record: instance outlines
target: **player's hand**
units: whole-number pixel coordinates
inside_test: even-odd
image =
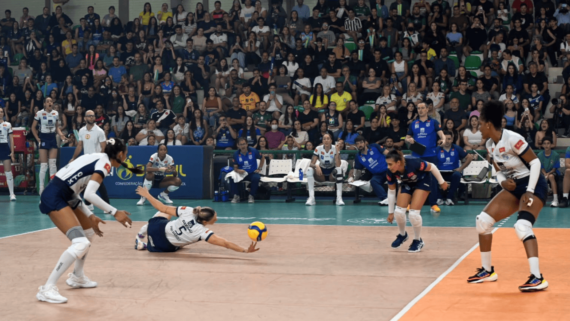
[[[524,206],[531,207],[534,199],[534,194],[530,192],[526,191],[521,198],[521,201]]]
[[[103,232],[99,229],[98,224],[100,223],[105,224],[107,223],[95,215],[91,215],[90,217],[91,225],[96,235],[100,236],[98,237],[103,237]]]
[[[414,144],[415,140],[414,139],[410,137],[411,138],[406,138],[405,141],[409,144]]]
[[[252,253],[260,250],[259,249],[259,248],[256,249],[257,242],[252,242],[251,245],[250,245],[245,253]]]
[[[115,219],[119,222],[126,227],[130,228],[132,224],[132,222],[130,218],[128,217],[131,215],[130,213],[123,210],[118,210],[115,215]]]
[[[447,182],[443,182],[445,183],[440,184],[440,188],[445,191],[446,190],[448,189],[448,185]]]
[[[136,190],[136,193],[140,196],[147,198],[148,198],[149,194],[150,194],[148,189],[147,189],[143,186],[138,186]]]
[[[391,212],[388,216],[387,221],[391,224],[393,224],[394,218],[394,214],[392,213]]]
[[[501,187],[506,190],[509,191],[514,191],[516,187],[516,184],[513,179],[507,179],[501,183]]]

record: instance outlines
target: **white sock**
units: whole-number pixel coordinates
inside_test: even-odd
[[[569,198],[569,193],[563,193],[563,197],[565,198]]]
[[[72,264],[76,261],[76,257],[69,252],[69,250],[65,250],[61,256],[54,269],[50,275],[45,285],[55,285],[59,279]]]
[[[138,233],[139,239],[141,235],[142,236],[145,237],[147,234],[148,224],[144,224],[146,225],[142,226]]]
[[[340,198],[341,200],[342,196],[342,193],[343,183],[338,183],[336,184],[337,190],[336,188],[337,199]]]
[[[11,195],[15,194],[14,193],[14,184],[13,175],[11,171],[9,172],[5,172],[6,179],[10,194]]]
[[[44,190],[45,182],[45,178],[48,168],[48,164],[46,163],[41,163],[40,166],[40,173],[39,177],[40,181],[39,187],[40,189],[40,193]]]
[[[408,215],[409,220],[413,228],[414,234],[414,239],[416,240],[420,240],[421,238],[421,233],[423,220],[420,213],[420,210],[410,210],[409,214]]]
[[[308,184],[307,185],[309,192],[309,198],[314,198],[314,184],[315,182],[314,177],[311,176],[307,177],[307,179]]]
[[[557,194],[553,194],[553,201],[554,201],[558,202],[558,195]]]
[[[148,190],[150,190],[152,188],[153,182],[149,180],[145,179],[143,183],[143,186]]]
[[[483,268],[488,272],[492,270],[491,257],[491,251],[487,252],[481,252],[481,259]]]
[[[530,272],[535,276],[538,278],[542,276],[541,275],[539,267],[539,258],[537,257],[530,257],[528,259],[530,267]]]
[[[403,236],[407,233],[405,232],[406,224],[406,215],[405,213],[406,209],[397,207],[395,212],[394,215],[397,225],[399,229],[399,234]]]
[[[168,186],[166,191],[165,191],[168,195],[168,193],[173,192],[179,189],[179,186],[173,185],[169,186]]]
[[[84,277],[84,266],[87,254],[85,255],[84,255],[82,259],[76,259],[74,269],[74,275],[80,278]],[[85,230],[84,231],[85,235],[88,240],[92,243],[95,234],[94,229],[90,228]]]
[[[49,166],[50,180],[53,179],[57,172],[57,170],[56,159],[50,159],[48,160]]]

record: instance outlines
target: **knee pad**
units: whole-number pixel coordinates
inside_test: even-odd
[[[150,190],[152,188],[153,182],[149,180],[145,179],[143,183],[143,187],[144,187],[148,190]]]
[[[406,208],[403,208],[396,205],[394,213],[395,218],[398,223],[406,223]]]
[[[412,210],[412,208],[409,212],[409,219],[412,226],[417,227],[422,226],[422,222],[423,222],[420,212],[420,210]]]
[[[343,183],[343,178],[342,169],[339,167],[338,167],[333,170],[333,175],[336,179],[336,183]]]
[[[48,162],[50,170],[51,171],[53,169],[57,171],[57,164],[56,166],[57,160],[55,159],[49,159]]]
[[[45,172],[43,173],[47,172],[48,166],[48,164],[46,163],[41,163],[40,166],[40,172]]]
[[[79,237],[74,239],[73,238],[71,246],[66,250],[71,254],[77,259],[81,259],[86,255],[89,250],[91,242],[85,237]]]
[[[66,232],[66,236],[72,241],[76,238],[86,237],[86,235],[84,232],[83,228],[80,226],[75,226],[71,228]]]
[[[94,230],[91,228],[83,230],[86,238],[91,242],[93,238],[93,237],[95,234]]]
[[[536,239],[532,229],[535,219],[533,215],[529,212],[525,211],[521,211],[518,216],[517,221],[514,225],[515,231],[519,239],[523,242],[529,240]]]
[[[306,176],[309,177],[314,177],[314,169],[312,167],[308,167],[306,171]]]
[[[13,179],[13,175],[11,171],[7,172],[5,172],[6,180],[11,180]]]
[[[488,214],[484,212],[481,212],[476,218],[476,226],[477,232],[481,235],[488,235],[492,233],[495,222],[494,218],[492,217]]]
[[[173,185],[169,185],[171,186],[168,186],[167,190],[170,192],[173,192],[179,189],[179,186]]]

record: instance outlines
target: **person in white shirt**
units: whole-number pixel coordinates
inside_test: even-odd
[[[217,50],[220,55],[220,57],[226,57],[228,52],[227,42],[228,40],[227,34],[223,33],[222,30],[222,26],[217,24],[216,28],[216,32],[213,33],[210,37],[210,38],[213,42],[214,46]]]
[[[275,119],[279,119],[283,105],[283,98],[280,94],[276,94],[276,87],[275,83],[273,83],[269,85],[269,94],[265,95],[263,99],[267,104],[267,112],[268,112],[272,113],[272,117]]]
[[[292,87],[296,92],[294,103],[295,101],[295,106],[299,105],[299,101],[305,101],[310,97],[311,93],[312,87],[310,79],[304,77],[304,69],[298,69],[297,74],[298,78],[294,81]]]
[[[241,8],[240,19],[243,25],[245,25],[248,23],[252,16],[255,11],[255,6],[254,8],[251,4],[251,0],[246,0],[244,4],[245,4],[245,6]]]
[[[9,188],[10,196],[10,201],[16,201],[16,197],[14,194],[14,184],[13,175],[11,171],[12,163],[15,163],[14,144],[12,127],[10,123],[3,121],[5,115],[4,108],[0,108],[0,161],[3,165],[5,175],[7,184]]]
[[[169,204],[173,203],[169,197],[169,194],[179,189],[182,184],[182,180],[178,177],[177,169],[173,159],[170,155],[167,154],[168,150],[167,146],[164,144],[159,144],[157,153],[152,154],[146,166],[146,172],[143,187],[148,190],[155,188],[166,189],[158,195],[158,198],[165,203]],[[144,205],[146,198],[142,197],[137,203],[138,206]],[[173,176],[166,176],[166,174],[173,174]]]
[[[331,76],[328,75],[327,69],[325,67],[321,68],[320,76],[316,77],[313,83],[313,88],[318,83],[319,83],[323,86],[323,90],[324,94],[329,96],[334,92],[336,84],[335,78]]]
[[[144,146],[148,145],[148,137],[151,136],[155,136],[156,140],[160,141],[164,139],[164,135],[160,130],[156,128],[156,123],[154,120],[150,119],[147,123],[147,128],[140,131],[139,132],[135,137],[140,146]]]
[[[174,23],[177,24],[181,24],[185,22],[188,14],[188,12],[186,12],[182,4],[179,4],[177,7],[176,12],[174,15]]]
[[[180,57],[184,55],[184,51],[186,47],[186,42],[188,38],[188,35],[184,33],[181,26],[177,25],[175,28],[175,34],[170,37],[170,41],[171,41],[174,49]]]
[[[216,235],[206,226],[213,225],[217,220],[217,213],[211,207],[196,207],[194,208],[187,206],[174,207],[165,205],[150,195],[147,189],[139,186],[136,193],[147,199],[158,212],[140,230],[135,239],[135,249],[141,251],[147,250],[150,252],[173,252],[177,251],[183,247],[189,245],[202,241],[236,251],[236,252],[251,253],[258,251],[255,247],[257,243],[253,242],[247,249],[239,246]],[[148,236],[148,243],[143,242]],[[178,219],[171,220],[174,216]]]
[[[91,109],[85,113],[85,119],[86,125],[78,131],[79,139],[77,146],[69,163],[73,162],[80,154],[83,149],[84,151],[84,155],[99,153],[105,149],[106,145],[106,140],[105,131],[95,124],[95,114]],[[110,202],[105,185],[101,182],[98,192],[100,192],[101,197],[105,202],[110,204]],[[92,212],[94,209],[93,205],[86,201],[86,205]]]
[[[253,27],[251,31],[257,35],[259,41],[263,42],[263,47],[266,51],[267,50],[269,42],[270,31],[271,31],[269,27],[265,25],[265,19],[261,17],[257,19],[258,25]]]

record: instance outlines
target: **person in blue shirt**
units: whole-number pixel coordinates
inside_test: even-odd
[[[216,129],[215,133],[216,137],[216,149],[226,149],[230,150],[234,148],[235,144],[235,139],[238,137],[235,131],[232,127],[228,125],[227,119],[225,116],[221,116],[219,119],[220,126]]]
[[[447,190],[447,184],[435,164],[420,159],[415,157],[404,157],[401,151],[393,150],[386,155],[386,161],[388,169],[387,174],[388,188],[388,222],[392,224],[395,218],[399,229],[399,233],[396,239],[392,244],[392,248],[398,248],[408,239],[408,235],[405,230],[406,224],[406,210],[409,204],[410,208],[408,218],[414,230],[414,239],[408,250],[410,252],[419,252],[425,246],[420,234],[422,226],[421,208],[430,194],[432,181],[431,176],[435,177],[439,185],[443,190]],[[396,200],[396,182],[399,186],[399,193]]]
[[[297,11],[299,19],[301,19],[304,21],[310,17],[311,15],[311,13],[309,7],[306,5],[304,5],[304,0],[297,0],[298,5],[294,6],[291,11]]]
[[[238,140],[238,149],[234,154],[233,158],[234,166],[234,171],[239,174],[247,173],[247,175],[242,181],[250,181],[250,193],[248,199],[248,203],[254,203],[254,197],[259,186],[260,178],[260,169],[264,167],[265,160],[264,156],[259,153],[258,150],[248,146],[247,139],[241,136]],[[234,195],[231,203],[240,203],[239,188],[239,183],[235,183],[230,177],[231,191]],[[260,159],[260,163],[258,167],[257,163],[257,159]]]
[[[438,144],[438,140],[440,140],[439,145],[445,141],[440,123],[436,120],[428,116],[428,106],[424,103],[417,104],[418,120],[411,122],[406,137],[406,142],[411,145],[415,142],[424,145],[426,149],[423,155],[419,155],[413,151],[412,156],[420,158],[425,161],[433,164],[437,164],[436,149]],[[433,177],[431,185],[432,189],[429,198],[429,202],[432,211],[438,213],[441,211],[437,204],[437,198],[438,192],[437,183]]]
[[[117,86],[121,81],[122,76],[127,74],[127,71],[125,67],[120,64],[120,60],[119,57],[114,57],[113,60],[113,65],[109,70],[108,74],[112,77],[113,83]]]
[[[389,151],[377,144],[373,144],[367,145],[365,138],[363,136],[359,135],[355,140],[356,147],[358,152],[355,158],[354,168],[358,170],[365,169],[368,171],[358,179],[363,180],[369,180],[375,194],[380,200],[379,205],[388,205],[388,201],[386,192],[383,187],[383,185],[386,181],[387,166],[385,156]]]
[[[450,186],[447,195],[447,200],[438,197],[437,205],[444,205],[444,204],[452,206],[457,202],[455,195],[460,185],[463,170],[469,165],[473,158],[471,154],[467,154],[461,147],[453,143],[454,138],[452,133],[448,131],[444,131],[445,141],[443,145],[437,148],[438,167],[445,181],[450,181]],[[464,160],[463,165],[462,160]]]

